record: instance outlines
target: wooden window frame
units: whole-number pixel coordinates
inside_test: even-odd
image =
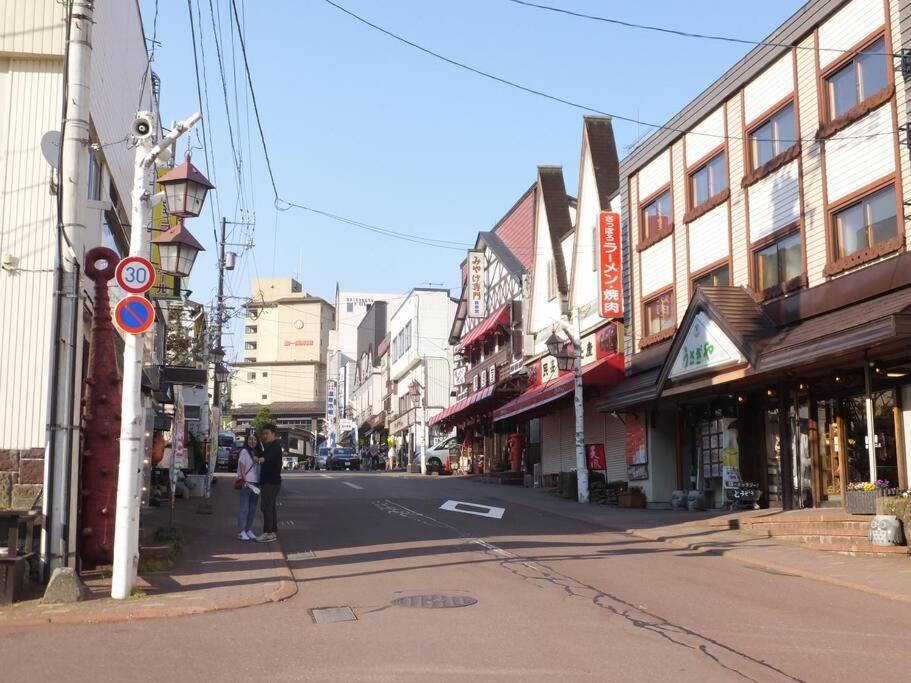
[[[643,335],[640,340],[640,348],[661,342],[672,337],[676,331],[676,304],[673,285],[669,285],[643,298],[640,305],[640,311],[642,323],[642,329]],[[651,334],[647,328],[648,324],[647,308],[649,304],[654,303],[656,300],[665,295],[669,295],[671,304],[671,318],[675,323],[671,326]]]
[[[721,268],[728,268],[729,286],[732,280],[732,266],[730,257],[726,257],[700,269],[694,272],[689,274],[689,287],[690,299],[696,293],[696,281],[704,277]]]
[[[636,251],[640,252],[656,244],[673,233],[674,229],[674,199],[670,184],[666,184],[643,200],[639,202],[639,238]],[[645,219],[645,210],[665,194],[668,194],[670,207],[669,222],[666,228],[657,232],[652,237],[647,237],[645,233],[647,223]]]
[[[808,281],[806,271],[806,242],[802,222],[798,220],[787,225],[762,238],[751,243],[749,251],[749,263],[750,285],[759,301],[767,301],[798,290],[807,286]],[[756,270],[757,253],[795,234],[800,237],[801,247],[801,259],[803,270],[800,274],[788,280],[763,289],[758,288],[758,274]]]
[[[902,198],[897,174],[893,172],[886,177],[869,184],[827,206],[826,217],[826,228],[828,260],[823,272],[824,276],[833,276],[877,260],[902,249],[905,244]],[[835,222],[835,215],[890,186],[894,187],[894,198],[896,205],[896,232],[894,236],[880,243],[871,245],[848,256],[840,256],[840,246],[841,238]]]
[[[746,171],[740,187],[745,188],[768,176],[799,157],[801,152],[801,143],[799,137],[799,124],[798,105],[795,94],[791,94],[779,101],[754,119],[752,123],[744,126],[744,155]],[[767,124],[789,106],[793,106],[795,140],[786,148],[781,151],[764,164],[755,167],[753,143],[752,137],[758,129]]]
[[[684,223],[690,223],[728,200],[730,196],[730,173],[728,149],[726,144],[722,143],[689,167],[686,173],[686,195],[687,211],[684,217]],[[715,193],[699,204],[695,204],[695,199],[693,189],[693,177],[709,165],[714,160],[720,155],[724,155],[724,163],[726,186],[723,190]]]

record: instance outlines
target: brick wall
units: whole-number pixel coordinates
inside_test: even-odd
[[[29,509],[40,506],[43,487],[44,465],[44,449],[40,448],[19,450],[0,450],[0,509]]]

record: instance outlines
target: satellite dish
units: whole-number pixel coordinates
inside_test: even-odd
[[[58,131],[48,131],[41,137],[40,145],[43,156],[52,168],[58,169],[59,158],[61,142],[61,133]]]

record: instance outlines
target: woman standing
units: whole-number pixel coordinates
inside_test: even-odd
[[[238,460],[237,478],[244,481],[239,491],[238,532],[237,539],[246,541],[257,539],[252,529],[255,517],[259,495],[260,467],[262,460],[262,450],[256,435],[250,435],[246,441],[245,447],[241,450]]]

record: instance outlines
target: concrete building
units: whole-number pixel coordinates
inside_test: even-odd
[[[242,360],[235,362],[231,380],[232,415],[238,427],[242,429],[262,406],[268,406],[281,425],[307,432],[298,436],[299,440],[311,442],[319,432],[325,411],[326,366],[330,332],[333,328],[335,311],[332,305],[323,299],[308,294],[295,279],[283,278],[253,280],[251,284],[252,300],[247,306]]]

